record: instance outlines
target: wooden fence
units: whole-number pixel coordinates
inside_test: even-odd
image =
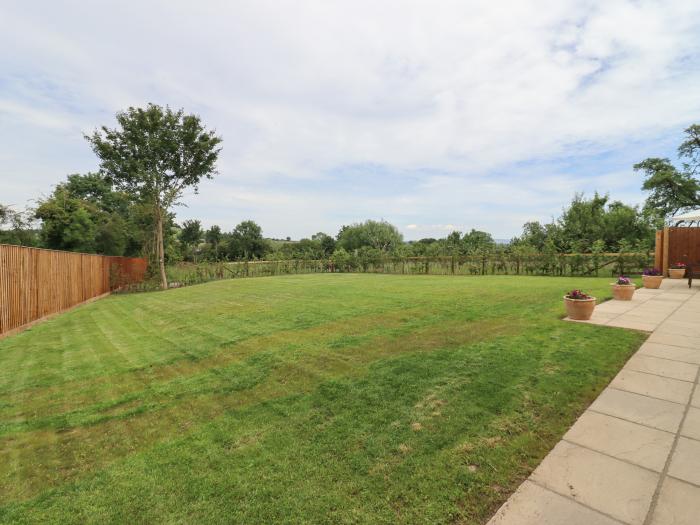
[[[667,227],[656,232],[655,266],[662,270],[663,274],[666,275],[670,265],[680,262],[697,266],[700,262],[700,227]]]
[[[95,255],[0,244],[0,337],[48,316],[101,296],[120,287],[143,280],[147,266],[146,259]]]

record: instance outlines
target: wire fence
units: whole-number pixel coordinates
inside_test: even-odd
[[[184,263],[167,266],[167,275],[172,287],[186,286],[215,280],[285,275],[323,273],[377,273],[407,275],[460,275],[464,276],[491,275],[589,276],[637,275],[645,268],[653,265],[653,256],[648,253],[634,253],[538,254],[523,255],[502,253],[497,254],[465,256],[411,257],[366,257],[351,255],[319,260],[298,260]],[[133,289],[156,289],[158,284],[146,282],[134,285]]]

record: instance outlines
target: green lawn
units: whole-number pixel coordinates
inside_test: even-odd
[[[609,278],[391,276],[387,275],[324,274],[222,281],[164,292],[113,296],[47,321],[21,334],[0,341],[0,522],[239,523],[484,523],[602,389],[643,340],[642,333],[563,322],[562,292],[579,286],[601,297],[609,296]]]

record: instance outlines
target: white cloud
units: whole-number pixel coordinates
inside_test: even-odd
[[[310,235],[320,228],[331,232],[344,223],[371,217],[417,226],[405,229],[409,237],[423,225],[433,225],[433,235],[446,223],[491,230],[497,238],[515,234],[524,220],[550,218],[577,190],[609,190],[614,197],[639,201],[638,182],[629,172],[631,161],[653,154],[658,141],[678,132],[700,113],[700,3],[684,1],[520,1],[514,2],[412,1],[245,1],[163,2],[126,1],[89,4],[77,1],[55,1],[38,7],[26,2],[5,2],[0,8],[0,110],[1,201],[23,202],[48,189],[68,173],[96,168],[96,162],[81,134],[100,124],[113,124],[113,113],[126,106],[157,102],[194,111],[225,137],[219,178],[206,184],[177,214],[230,228],[243,218],[255,218],[271,236]],[[350,170],[346,177],[363,180],[364,188],[352,189],[338,172],[354,166],[377,166],[371,178]],[[601,162],[597,155],[612,152],[618,161]],[[576,170],[556,164],[563,156]]]

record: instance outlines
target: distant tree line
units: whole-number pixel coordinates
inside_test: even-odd
[[[589,253],[646,251],[653,247],[654,231],[679,212],[700,206],[700,125],[689,126],[678,152],[682,164],[676,167],[666,158],[648,158],[633,167],[644,176],[642,188],[649,193],[644,206],[631,206],[596,193],[590,198],[578,193],[557,218],[548,223],[527,222],[521,234],[505,244],[498,244],[488,232],[473,229],[465,233],[454,231],[442,238],[428,238],[407,242],[395,226],[385,221],[370,220],[343,226],[336,234],[321,232],[297,241],[265,238],[261,227],[252,220],[244,220],[228,232],[216,224],[206,229],[199,220],[187,220],[178,225],[171,209],[185,187],[196,186],[199,179],[213,175],[220,139],[202,127],[197,117],[150,105],[144,110],[131,108],[118,114],[119,130],[104,129],[88,137],[101,161],[100,172],[70,175],[32,209],[18,211],[0,203],[0,242],[73,251],[132,256],[149,255],[162,264],[182,261],[203,262],[256,260],[331,259],[341,264],[350,258],[372,261],[386,255],[399,257],[452,256],[500,253],[532,254],[537,253]],[[154,135],[160,138],[159,146],[135,156],[134,147]]]

